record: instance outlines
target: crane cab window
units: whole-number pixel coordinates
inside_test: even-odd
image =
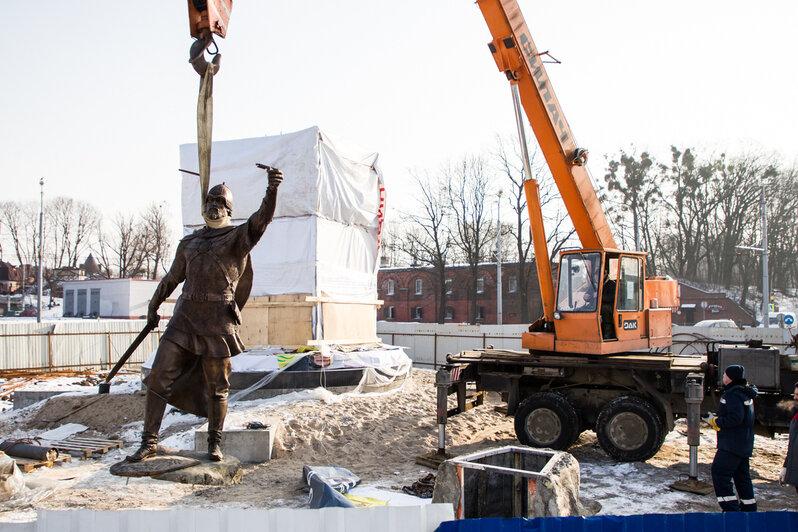
[[[644,275],[642,260],[637,257],[630,257],[626,256],[621,258],[620,263],[619,280],[617,294],[617,307],[618,311],[641,311],[641,307]]]
[[[600,281],[601,253],[570,253],[562,256],[560,264],[557,299],[557,310],[563,312],[594,312],[597,308],[598,289]]]

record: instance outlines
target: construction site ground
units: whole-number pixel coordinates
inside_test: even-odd
[[[274,418],[282,419],[283,430],[278,432],[272,461],[260,464],[245,464],[242,484],[223,487],[187,485],[144,478],[123,478],[110,475],[109,466],[135,450],[142,424],[144,400],[136,375],[124,377],[110,395],[98,396],[94,379],[84,379],[82,392],[72,385],[67,393],[21,410],[7,410],[0,415],[0,435],[3,439],[36,438],[44,432],[77,424],[87,427],[80,435],[124,440],[125,448],[24,474],[28,488],[22,497],[0,504],[0,522],[33,520],[37,509],[156,509],[176,506],[262,508],[307,508],[307,488],[302,479],[303,465],[343,466],[362,478],[362,485],[382,489],[384,494],[404,497],[402,489],[427,474],[428,468],[415,464],[415,457],[437,448],[434,371],[415,369],[403,388],[388,393],[365,395],[335,395],[323,389],[307,390],[264,400],[231,403],[227,426]],[[671,490],[669,486],[687,474],[689,453],[684,422],[679,421],[656,456],[644,463],[617,463],[600,449],[593,431],[585,431],[570,451],[581,464],[581,497],[586,506],[602,514],[709,512],[719,511],[713,494],[703,496]],[[447,449],[453,456],[496,446],[517,445],[512,418],[504,416],[498,396],[489,396],[486,404],[450,419],[447,428]],[[793,487],[779,486],[778,479],[788,440],[785,434],[772,439],[757,436],[751,469],[760,510],[798,510],[798,495]],[[193,449],[194,430],[206,420],[174,411],[165,417],[161,439],[164,445],[180,449]],[[710,466],[715,449],[715,433],[704,426],[699,451],[699,479],[710,483]]]

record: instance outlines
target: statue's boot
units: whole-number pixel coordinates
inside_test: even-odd
[[[156,455],[157,449],[158,434],[166,406],[166,401],[149,390],[146,395],[144,427],[143,427],[141,444],[139,448],[133,455],[127,456],[125,460],[131,462],[138,462]]]
[[[209,404],[208,421],[208,456],[209,460],[218,462],[223,460],[223,455],[221,449],[221,441],[222,431],[227,409],[227,402],[226,398],[223,399],[213,398]]]

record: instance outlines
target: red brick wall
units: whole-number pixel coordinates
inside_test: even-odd
[[[674,324],[685,325],[690,325],[706,319],[732,319],[738,326],[745,325],[756,325],[755,319],[736,302],[728,298],[724,293],[704,291],[681,283],[679,285],[681,307],[678,312],[672,314],[672,320]],[[707,303],[705,307],[701,307],[703,302]],[[690,305],[695,305],[691,309]]]
[[[383,307],[378,310],[378,320],[397,321],[437,322],[437,317],[440,294],[437,275],[431,267],[421,268],[393,268],[381,269],[378,274],[378,298],[384,301]],[[468,323],[470,318],[470,269],[466,266],[452,266],[447,268],[446,278],[452,280],[451,293],[447,295],[447,305],[451,311],[451,318],[444,321],[448,323]],[[502,290],[503,324],[521,324],[521,301],[519,296],[518,271],[519,265],[516,263],[502,264]],[[479,267],[479,276],[484,280],[482,293],[477,294],[476,306],[482,308],[483,318],[477,319],[477,323],[495,324],[497,321],[496,264],[484,264]],[[527,301],[530,323],[542,314],[542,307],[539,288],[534,264],[527,264],[530,274]],[[416,293],[416,280],[421,280],[421,294]],[[511,280],[514,276],[516,280],[515,291],[511,291]],[[393,294],[389,294],[389,281],[393,282]],[[421,318],[417,317],[417,307],[421,312]],[[389,316],[393,307],[393,319]]]
[[[431,267],[391,268],[381,269],[378,274],[378,298],[384,301],[383,307],[378,310],[378,320],[408,322],[412,321],[431,323],[437,322],[439,292],[437,275]],[[682,308],[672,314],[673,324],[690,325],[705,319],[732,319],[739,325],[755,325],[754,318],[735,302],[721,293],[706,292],[680,283],[680,296]],[[446,279],[452,279],[452,292],[447,297],[447,306],[451,307],[452,317],[445,323],[468,323],[470,318],[470,303],[469,294],[470,272],[467,266],[449,266],[447,270]],[[483,319],[477,319],[477,323],[497,324],[496,301],[496,264],[483,264],[479,269],[483,282],[483,292],[477,296],[477,306],[483,309]],[[518,285],[515,292],[510,292],[510,277],[518,278],[518,263],[502,264],[503,324],[521,324],[521,304]],[[542,305],[535,267],[533,263],[527,265],[530,273],[527,301],[530,323],[542,315]],[[394,291],[392,295],[388,293],[388,281],[393,281]],[[416,294],[416,280],[421,280],[421,294]],[[415,308],[420,308],[421,317],[416,317]],[[702,300],[707,302],[706,308],[701,307]],[[693,310],[683,305],[696,305]],[[392,308],[394,317],[389,316]]]

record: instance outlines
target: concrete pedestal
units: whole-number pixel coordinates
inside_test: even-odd
[[[270,418],[262,422],[267,426],[261,429],[248,429],[244,427],[225,427],[222,434],[221,445],[222,451],[225,455],[230,454],[235,456],[243,463],[258,463],[265,462],[271,459],[275,436],[282,422],[276,418]],[[195,433],[195,451],[202,452],[207,452],[208,425],[206,424],[197,429]]]
[[[579,464],[569,453],[518,446],[508,446],[457,457],[443,462],[438,469],[432,502],[437,503],[447,502],[452,504],[457,518],[512,517],[539,517],[579,515],[585,513],[579,502]]]

